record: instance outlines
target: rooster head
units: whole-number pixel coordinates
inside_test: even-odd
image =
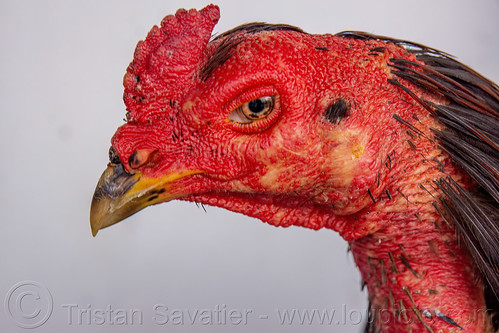
[[[310,35],[293,26],[278,24],[251,23],[236,28],[210,39],[213,28],[219,18],[219,8],[211,5],[201,10],[182,10],[163,19],[160,27],[153,27],[145,40],[138,43],[133,60],[124,77],[124,99],[127,109],[126,123],[118,129],[112,140],[109,165],[98,183],[91,206],[91,223],[93,234],[150,205],[177,199],[193,201],[221,207],[255,217],[277,226],[301,225],[312,228],[330,227],[344,233],[350,217],[365,211],[372,202],[372,197],[386,190],[379,182],[389,176],[384,167],[389,152],[400,142],[401,125],[388,110],[396,107],[403,118],[422,110],[400,100],[398,88],[385,82],[391,76],[386,63],[388,57],[412,57],[403,48],[385,44],[376,51],[378,41],[366,42],[325,35]],[[426,121],[427,111],[419,120]]]

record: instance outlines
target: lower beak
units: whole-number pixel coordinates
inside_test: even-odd
[[[182,173],[177,173],[158,178],[146,177],[141,172],[133,173],[126,172],[122,164],[108,166],[101,176],[96,187],[92,200],[90,212],[90,223],[93,236],[95,236],[99,230],[119,222],[137,212],[150,205],[171,200],[181,196],[178,194],[172,194],[170,190],[171,184],[175,180],[200,172],[194,171],[189,171]]]

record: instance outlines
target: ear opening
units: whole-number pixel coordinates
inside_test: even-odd
[[[339,97],[331,103],[329,105],[324,112],[324,117],[329,123],[337,125],[343,119],[349,117],[350,113],[351,104],[349,100],[343,97]]]

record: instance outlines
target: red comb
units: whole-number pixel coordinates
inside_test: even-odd
[[[134,54],[134,58],[128,68],[124,78],[124,99],[128,112],[128,120],[136,122],[150,121],[154,117],[154,113],[163,112],[168,107],[175,104],[193,81],[193,77],[200,61],[202,60],[203,52],[210,38],[214,26],[218,21],[220,15],[218,6],[209,5],[199,11],[194,9],[188,10],[180,9],[173,15],[166,16],[162,21],[160,27],[154,26],[148,34],[145,40],[138,43]]]

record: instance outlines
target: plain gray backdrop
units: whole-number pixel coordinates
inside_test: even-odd
[[[314,231],[295,227],[286,229],[272,227],[257,220],[211,207],[204,210],[190,203],[172,202],[149,208],[92,238],[88,220],[90,200],[98,178],[106,165],[110,139],[116,128],[123,123],[122,78],[138,40],[143,39],[151,27],[179,8],[203,8],[207,1],[4,1],[0,2],[0,203],[0,307],[0,332],[25,332],[23,325],[35,325],[33,332],[250,332],[361,332],[367,304],[366,295],[360,291],[360,277],[345,242],[331,230]],[[478,1],[331,1],[220,1],[221,19],[214,31],[221,32],[240,24],[255,21],[293,24],[311,33],[333,33],[345,30],[361,30],[420,42],[452,54],[494,81],[499,81],[498,55],[499,51],[499,4],[498,0]],[[280,323],[279,312],[300,311],[335,313],[331,323],[321,325],[318,319]],[[39,322],[49,314],[49,318],[40,327]]]

